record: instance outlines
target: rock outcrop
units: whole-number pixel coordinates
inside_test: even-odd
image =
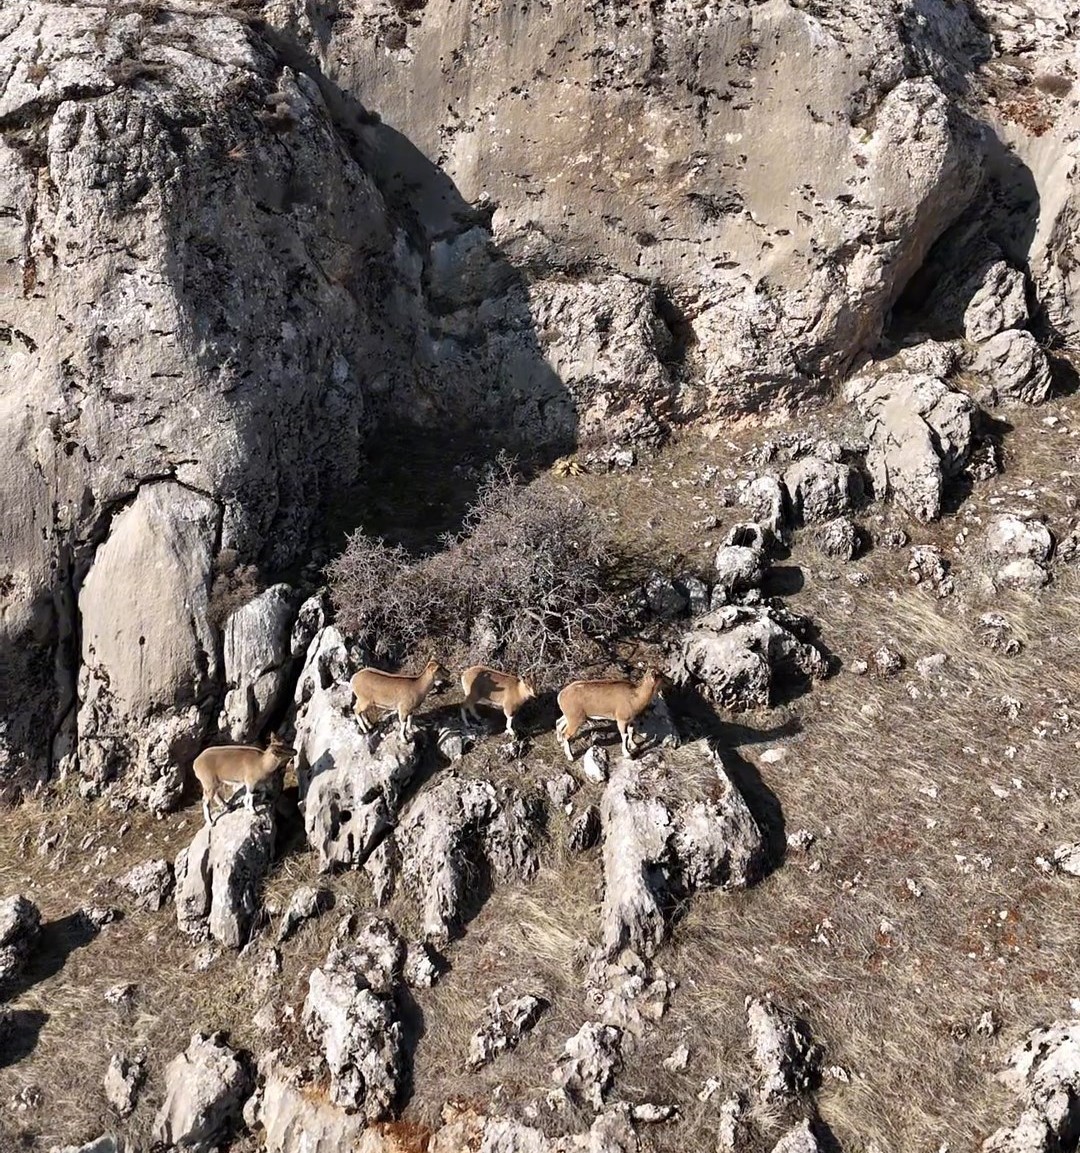
[[[400,978],[405,946],[386,922],[375,921],[358,940],[333,945],[324,963],[311,973],[303,1013],[309,1035],[321,1047],[330,1075],[330,1100],[356,1113],[369,1123],[390,1117],[399,1098],[405,1072],[402,1032],[393,993]]]
[[[678,766],[670,769],[668,777],[620,759],[613,770],[600,806],[603,839],[604,891],[601,919],[604,950],[609,958],[628,946],[645,957],[654,953],[666,936],[668,912],[677,899],[701,888],[742,888],[756,879],[765,862],[764,841],[761,830],[737,788],[703,741],[680,749]],[[715,772],[715,790],[708,800],[678,795],[676,777],[704,757]]]
[[[746,709],[768,707],[776,690],[782,682],[823,678],[829,674],[830,666],[827,659],[809,638],[810,621],[772,603],[761,606],[728,605],[699,618],[684,637],[672,661],[672,674],[677,683],[698,685],[707,696],[720,706],[732,709]]]
[[[394,837],[401,860],[402,881],[419,903],[424,936],[438,944],[445,943],[459,926],[470,895],[470,875],[487,874],[496,880],[529,879],[538,868],[537,841],[542,828],[542,807],[538,794],[517,791],[482,780],[463,778],[452,772],[419,793],[404,809]]]
[[[248,931],[257,908],[263,881],[269,868],[274,843],[275,825],[273,810],[259,807],[251,811],[241,808],[223,813],[212,825],[204,824],[188,848],[181,851],[176,860],[176,909],[179,928],[187,934],[199,937],[207,935],[231,948],[238,949],[246,943]]]
[[[148,911],[158,911],[172,896],[175,882],[173,866],[170,862],[160,859],[146,861],[136,866],[117,879],[117,884],[132,894],[138,907]]]
[[[245,1057],[230,1047],[222,1034],[195,1033],[187,1049],[172,1061],[165,1072],[165,1099],[155,1121],[153,1137],[156,1142],[195,1153],[208,1153],[220,1145],[240,1122],[243,1105],[253,1088],[252,1072]]]
[[[775,1003],[769,998],[749,997],[746,1002],[747,1022],[752,1057],[760,1075],[759,1093],[763,1101],[782,1101],[815,1087],[820,1075],[822,1051],[812,1040],[807,1026],[789,1010]]]
[[[260,736],[267,720],[280,702],[287,683],[292,654],[290,644],[294,612],[291,588],[284,584],[276,584],[229,614],[223,625],[223,665],[226,690],[223,709],[217,724],[237,743],[251,742]]]
[[[1053,539],[1046,525],[1040,521],[1002,513],[993,518],[987,527],[984,542],[984,548],[995,583],[1009,588],[1035,590],[1046,584],[1050,578],[1047,566],[1053,547]]]
[[[39,935],[41,918],[40,912],[36,904],[24,896],[17,895],[0,902],[0,987],[16,979],[25,967]]]
[[[144,1059],[140,1057],[131,1058],[123,1054],[114,1054],[111,1058],[104,1079],[104,1088],[106,1099],[112,1108],[122,1117],[128,1116],[134,1109],[137,1096],[146,1076]]]
[[[491,1062],[502,1053],[516,1047],[525,1033],[532,1029],[549,1003],[544,997],[506,987],[499,987],[492,992],[480,1023],[470,1039],[466,1063],[469,1068],[475,1070]]]
[[[1080,1020],[1062,1020],[1048,1026],[1041,1026],[1031,1031],[1025,1040],[1011,1051],[1000,1080],[1020,1098],[1022,1113],[1014,1125],[998,1129],[982,1146],[984,1153],[1048,1153],[1073,1147],[1080,1136]]]

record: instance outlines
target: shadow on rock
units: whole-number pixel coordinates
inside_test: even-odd
[[[61,971],[74,951],[90,944],[98,935],[100,930],[83,910],[78,911],[53,921],[43,923],[28,964],[18,978],[9,986],[8,995],[11,1000],[34,986],[48,980]]]

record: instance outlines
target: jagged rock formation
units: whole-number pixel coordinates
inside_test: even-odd
[[[168,1146],[190,1150],[194,1153],[211,1153],[240,1121],[243,1104],[253,1089],[251,1071],[245,1058],[230,1047],[222,1034],[195,1033],[187,1049],[172,1061],[165,1072],[166,1095],[154,1125],[154,1140]]]
[[[1050,580],[1046,565],[1053,549],[1053,539],[1048,529],[1040,520],[1020,518],[1009,513],[994,517],[987,527],[984,542],[984,549],[996,584],[1019,589],[1038,589]]]
[[[1022,1113],[1013,1125],[999,1129],[982,1146],[984,1153],[1044,1153],[1071,1148],[1080,1136],[1080,1020],[1064,1020],[1032,1030],[1024,1041],[1011,1051],[1000,1079],[1020,1098]]]
[[[764,708],[772,702],[775,689],[785,679],[805,680],[826,677],[831,669],[826,658],[808,637],[810,621],[773,603],[759,606],[735,605],[724,606],[698,619],[684,637],[672,663],[672,674],[677,683],[698,685],[716,704],[733,709]]]
[[[400,856],[402,881],[420,903],[423,932],[434,943],[445,943],[460,924],[469,893],[469,874],[478,869],[501,881],[530,878],[538,867],[537,838],[542,826],[540,797],[528,791],[519,792],[478,779],[465,779],[452,772],[424,790],[406,806],[393,836]]]
[[[136,866],[117,879],[117,884],[132,894],[138,907],[148,911],[155,911],[161,908],[172,895],[175,882],[173,866],[170,862],[162,859],[146,861]]]
[[[36,904],[21,894],[0,902],[0,987],[16,979],[25,967],[39,935],[41,916]]]
[[[368,925],[356,942],[347,941],[333,946],[323,965],[311,972],[303,1013],[309,1034],[321,1047],[330,1073],[330,1098],[337,1104],[356,1112],[369,1123],[391,1116],[401,1090],[405,1070],[402,1031],[393,995],[395,985],[400,981],[405,949],[402,941],[388,922],[377,920]]]
[[[507,987],[499,987],[493,991],[479,1026],[470,1038],[467,1065],[471,1069],[477,1069],[495,1059],[499,1054],[516,1047],[523,1036],[533,1027],[548,1004],[545,998],[532,993],[523,993]]]
[[[819,1079],[822,1056],[821,1048],[813,1043],[806,1025],[789,1010],[775,1003],[769,998],[750,997],[746,1001],[747,1024],[753,1060],[760,1073],[759,1093],[763,1101],[783,1100],[813,1088]]]
[[[613,770],[600,806],[603,833],[604,899],[601,914],[604,949],[610,958],[626,945],[645,956],[653,954],[665,938],[669,908],[677,897],[705,887],[740,888],[754,881],[764,862],[764,841],[760,828],[735,785],[703,741],[682,749],[679,766],[706,757],[715,769],[716,795],[708,801],[679,797],[673,788],[665,788],[665,777],[620,759]]]
[[[248,930],[258,905],[262,883],[268,870],[274,846],[275,822],[272,808],[240,808],[221,814],[212,824],[204,824],[188,847],[180,852],[175,863],[177,921],[182,932],[199,937],[207,934],[229,947],[238,949],[246,943]]]
[[[226,690],[219,726],[236,742],[252,741],[260,735],[266,721],[279,702],[287,683],[291,656],[291,634],[294,613],[290,586],[278,583],[228,615],[223,628],[223,661]]]
[[[104,1079],[104,1088],[106,1099],[121,1117],[125,1117],[133,1111],[138,1093],[146,1077],[145,1062],[142,1057],[131,1058],[123,1054],[114,1054],[111,1058]]]

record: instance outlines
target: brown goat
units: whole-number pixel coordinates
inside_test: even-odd
[[[266,750],[247,745],[213,746],[201,752],[193,761],[193,771],[202,788],[204,817],[207,823],[213,824],[210,807],[213,800],[219,800],[228,808],[228,804],[221,794],[223,784],[234,785],[234,794],[242,784],[246,789],[245,804],[249,811],[254,809],[254,791],[296,756],[296,750],[272,733]]]
[[[525,679],[484,666],[476,665],[468,668],[462,673],[461,682],[465,698],[461,711],[462,723],[467,726],[470,718],[481,719],[475,705],[481,702],[490,704],[501,709],[506,719],[506,733],[514,736],[513,717],[526,701],[536,696],[535,688]]]
[[[639,683],[616,679],[572,682],[562,689],[557,699],[562,714],[556,723],[556,732],[562,742],[568,760],[574,760],[570,742],[587,720],[611,720],[616,722],[621,736],[624,753],[629,757],[633,755],[633,724],[648,708],[657,694],[668,686],[668,680],[660,670],[652,669],[646,671]]]
[[[373,668],[364,668],[353,676],[350,683],[355,699],[354,710],[363,731],[370,732],[373,726],[366,717],[367,712],[373,705],[384,710],[396,711],[399,719],[401,739],[406,739],[412,714],[416,711],[436,683],[447,684],[451,676],[438,660],[431,659],[419,676],[387,673]]]

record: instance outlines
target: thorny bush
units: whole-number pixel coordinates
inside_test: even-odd
[[[443,537],[441,552],[415,560],[400,546],[391,547],[358,531],[349,537],[345,551],[327,568],[338,624],[368,644],[379,657],[402,660],[436,650],[440,659],[458,664],[495,660],[509,669],[552,683],[601,657],[600,641],[609,636],[618,616],[617,601],[608,584],[611,556],[603,527],[581,499],[547,482],[523,484],[504,458],[489,473],[458,534]]]

